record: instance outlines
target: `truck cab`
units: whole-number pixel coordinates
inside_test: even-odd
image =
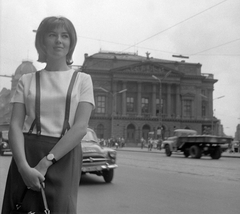
[[[177,152],[179,145],[180,147],[179,143],[180,143],[178,140],[179,137],[185,137],[195,135],[197,135],[197,131],[189,129],[177,129],[173,131],[175,132],[174,133],[172,137],[168,137],[164,142],[163,140],[162,147],[162,148],[167,149],[164,147],[168,146],[167,147],[169,146],[171,151]]]

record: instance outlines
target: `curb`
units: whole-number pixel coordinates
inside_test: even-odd
[[[142,149],[128,148],[124,147],[126,148],[120,148],[116,149],[117,152],[121,151],[134,152],[140,152],[145,153],[143,152],[154,153],[165,154],[164,150],[163,152],[158,150],[155,150],[155,149],[151,151],[146,150]],[[240,158],[240,153],[236,155],[221,154],[223,155],[220,157],[231,158]],[[173,153],[177,155],[183,155],[178,153],[177,153]]]

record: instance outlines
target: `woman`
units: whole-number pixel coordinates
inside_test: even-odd
[[[42,70],[35,73],[25,74],[20,79],[15,94],[12,99],[13,107],[9,133],[9,140],[13,155],[13,159],[9,169],[2,210],[3,214],[9,213],[20,200],[26,187],[29,189],[25,195],[22,207],[27,210],[39,211],[43,209],[41,195],[39,191],[42,182],[44,182],[47,201],[51,213],[77,213],[77,197],[81,171],[81,147],[80,143],[86,132],[91,112],[94,106],[94,101],[92,81],[90,75],[80,72],[76,72],[68,66],[72,63],[72,55],[76,46],[77,38],[75,29],[71,21],[64,17],[47,17],[40,24],[36,34],[35,44],[39,57],[38,61],[46,63],[46,67]]]

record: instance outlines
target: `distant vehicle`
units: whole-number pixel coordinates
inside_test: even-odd
[[[240,142],[237,140],[233,140],[230,146],[230,152],[240,152]]]
[[[198,131],[186,129],[176,129],[174,132],[174,136],[169,138],[162,143],[162,148],[164,148],[167,156],[171,156],[173,152],[177,152],[179,151],[183,152],[184,156],[187,157],[197,158],[201,158],[202,155],[210,155],[212,159],[219,159],[221,156],[222,150],[221,145],[230,144],[233,139],[230,137],[221,137],[213,135],[198,135],[197,132]]]
[[[7,151],[8,153],[11,152],[11,150],[9,146],[8,137],[8,131],[1,131],[0,134],[0,155],[3,156]]]
[[[87,133],[82,140],[81,144],[82,144],[83,157],[82,164],[82,174],[91,173],[89,174],[94,174],[99,176],[103,176],[104,179],[106,183],[110,183],[113,179],[114,175],[114,169],[118,167],[116,163],[116,158],[117,154],[116,150],[109,148],[100,146],[100,144],[95,132],[92,129],[88,128]]]

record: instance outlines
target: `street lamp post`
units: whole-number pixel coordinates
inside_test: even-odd
[[[162,134],[162,80],[166,79],[167,77],[171,72],[170,70],[169,73],[168,71],[162,79],[161,79],[157,77],[154,75],[152,75],[153,78],[159,81],[159,115],[158,115],[160,130],[160,134],[161,138],[163,137]]]
[[[127,89],[124,89],[117,92],[113,93],[102,87],[99,87],[97,88],[107,93],[111,94],[112,98],[112,106],[111,121],[111,137],[113,137],[114,131],[113,133],[114,127],[114,118],[116,109],[115,100],[116,95],[119,94],[123,93],[127,91]]]
[[[213,122],[214,118],[214,114],[215,108],[212,113],[212,117],[211,126],[211,133],[214,134],[215,133],[214,131],[213,124],[214,126]],[[224,95],[213,99],[213,101],[217,99],[222,99],[220,98],[226,97]]]

